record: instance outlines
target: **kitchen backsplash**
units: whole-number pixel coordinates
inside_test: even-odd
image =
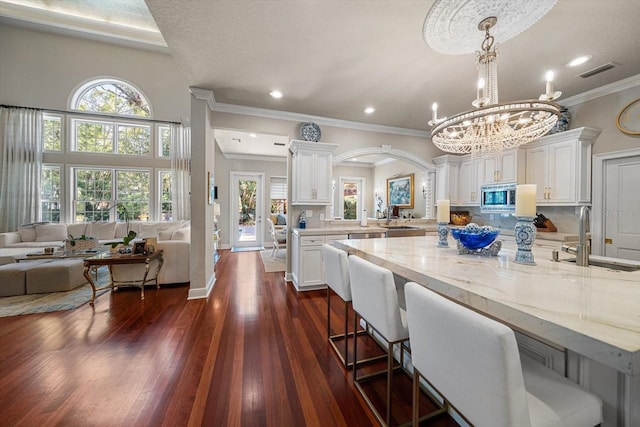
[[[576,211],[577,207],[538,207],[537,213],[541,213],[553,222],[559,233],[578,233],[578,223],[579,215]],[[471,221],[481,225],[489,225],[496,228],[507,229],[514,229],[516,222],[516,218],[509,214],[497,214],[481,213],[479,208],[453,208],[452,206],[451,211],[468,211],[471,217]]]

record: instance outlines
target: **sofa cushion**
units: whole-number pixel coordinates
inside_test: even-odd
[[[99,240],[105,240],[114,239],[115,235],[116,223],[114,222],[95,222],[88,225],[88,235],[89,235]]]
[[[83,235],[89,235],[87,232],[87,223],[73,223],[67,225],[67,234],[76,238],[80,237]]]
[[[185,227],[177,230],[175,230],[171,236],[171,240],[177,240],[190,241],[190,232],[191,228],[189,227]]]
[[[139,227],[140,227],[139,237],[142,238],[158,237],[158,232],[169,228],[171,224],[157,223],[153,222],[151,223],[141,223]]]
[[[43,242],[62,241],[67,238],[67,225],[63,223],[57,224],[44,224],[35,226],[36,237],[35,242]]]

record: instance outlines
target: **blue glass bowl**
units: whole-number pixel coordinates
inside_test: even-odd
[[[474,250],[486,247],[492,243],[496,239],[500,232],[498,229],[471,231],[467,230],[463,227],[457,228],[451,227],[450,231],[453,237],[463,245],[466,249]]]

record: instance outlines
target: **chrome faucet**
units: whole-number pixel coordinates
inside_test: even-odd
[[[580,211],[579,224],[579,240],[578,244],[576,248],[576,264],[579,266],[589,266],[589,248],[587,244],[587,233],[590,227],[589,222],[589,208],[586,206],[582,206]]]
[[[580,211],[578,237],[578,243],[574,246],[567,244],[563,244],[561,248],[563,251],[576,256],[576,265],[581,266],[589,266],[589,246],[587,243],[587,234],[589,230],[589,208],[586,206],[582,206]],[[556,254],[552,254],[553,259],[556,260],[557,256]]]
[[[386,225],[388,226],[390,223],[393,213],[393,205],[389,204],[387,208],[387,212]]]

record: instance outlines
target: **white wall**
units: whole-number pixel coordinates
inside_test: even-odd
[[[622,133],[617,127],[616,123],[617,117],[620,111],[633,100],[640,98],[640,85],[628,89],[592,100],[569,108],[572,115],[571,128],[577,128],[585,126],[603,130],[592,147],[593,154],[597,154],[636,148],[640,145],[640,136],[633,136]]]
[[[189,118],[190,104],[188,85],[179,72],[172,57],[168,54],[124,47],[110,44],[20,29],[2,24],[0,28],[0,103],[5,104],[50,109],[67,109],[69,97],[80,84],[100,76],[116,77],[134,84],[147,96],[152,106],[154,119],[180,122],[182,118]]]

